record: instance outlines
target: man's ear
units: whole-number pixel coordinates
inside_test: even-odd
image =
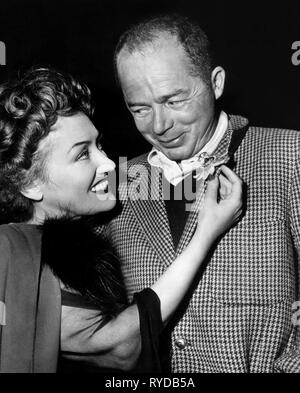
[[[33,184],[21,190],[22,195],[29,199],[33,200],[34,201],[41,201],[43,198],[43,193],[41,189],[40,184],[36,183],[33,183]]]
[[[222,67],[218,66],[212,72],[211,76],[211,80],[212,86],[214,93],[216,99],[220,98],[223,93],[224,89],[225,81],[225,71]]]

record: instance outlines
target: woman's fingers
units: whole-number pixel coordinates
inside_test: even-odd
[[[206,199],[213,202],[217,202],[219,195],[221,200],[230,199],[234,200],[237,199],[241,199],[242,189],[242,181],[232,170],[227,167],[223,165],[220,168],[219,176],[216,176],[207,182]]]
[[[220,186],[219,191],[220,197],[221,199],[225,199],[231,194],[232,186],[229,180],[228,180],[221,172],[219,176]]]
[[[223,192],[221,189],[220,192],[221,199],[220,203],[223,207],[227,206],[231,206],[233,215],[233,219],[235,223],[240,219],[242,212],[242,190],[243,182],[232,170],[225,166],[220,167],[220,183],[223,188]],[[225,196],[222,200],[222,191]],[[224,190],[226,190],[226,195]]]
[[[233,197],[241,196],[242,188],[242,180],[230,169],[224,165],[223,164],[220,168],[222,174],[224,175],[231,185],[231,193]],[[226,183],[227,185],[228,187],[228,183]]]
[[[207,229],[208,227],[212,231],[213,235],[218,236],[229,228],[229,227],[238,222],[242,212],[242,181],[237,175],[228,168],[224,166],[220,167],[220,175],[213,178],[207,182],[207,187],[203,205],[199,213],[199,225]],[[224,198],[221,197],[223,193]]]
[[[232,184],[240,183],[242,182],[238,175],[233,171],[231,169],[224,165],[223,164],[220,168],[220,170],[227,178]]]
[[[209,180],[207,184],[206,194],[206,198],[209,202],[210,201],[216,202],[217,200],[219,188],[219,180],[217,176],[215,176]]]

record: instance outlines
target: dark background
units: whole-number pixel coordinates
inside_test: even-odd
[[[219,56],[218,61],[227,71],[226,91],[223,100],[223,107],[230,113],[241,114],[249,117],[252,124],[288,128],[300,129],[300,66],[293,66],[291,59],[293,52],[291,48],[294,41],[300,41],[300,19],[299,6],[288,1],[276,3],[262,2],[244,2],[169,0],[150,1],[146,0],[26,0],[0,0],[0,41],[5,42],[7,51],[7,66],[0,66],[0,82],[6,79],[15,70],[36,64],[51,65],[70,72],[87,82],[92,90],[96,108],[95,125],[105,134],[106,148],[114,152],[113,157],[120,155],[132,157],[146,151],[148,147],[136,130],[133,122],[123,103],[121,95],[114,80],[112,59],[114,47],[121,33],[132,23],[147,15],[170,11],[182,13],[199,20],[213,42]]]

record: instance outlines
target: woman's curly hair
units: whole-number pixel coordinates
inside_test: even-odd
[[[29,220],[33,214],[33,202],[20,193],[37,178],[43,179],[45,175],[44,165],[46,160],[38,151],[40,141],[48,135],[59,116],[70,116],[78,112],[82,112],[91,118],[93,111],[90,90],[86,85],[79,82],[70,75],[62,73],[50,68],[31,68],[22,75],[0,86],[0,223],[11,222],[21,222]]]

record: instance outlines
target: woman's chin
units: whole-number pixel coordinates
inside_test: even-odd
[[[48,218],[53,218],[68,217],[73,218],[94,215],[102,212],[106,212],[112,210],[116,205],[116,198],[114,194],[110,192],[101,192],[97,193],[93,193],[93,197],[89,196],[88,198],[81,198],[74,200],[73,198],[72,203],[58,204],[47,211],[44,215]]]
[[[116,203],[116,198],[111,192],[108,192],[104,193],[99,193],[95,194],[95,195],[98,200],[98,202],[96,206],[95,207],[95,211],[96,209],[98,210],[94,212],[97,214],[98,213],[105,212],[111,210],[115,207]]]

